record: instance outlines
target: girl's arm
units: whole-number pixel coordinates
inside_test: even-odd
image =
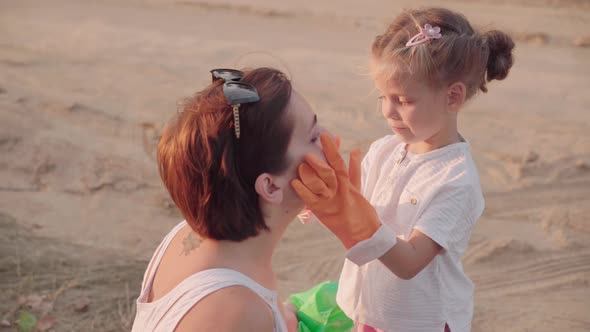
[[[442,249],[442,247],[426,235],[419,231],[414,229],[409,238],[405,240],[398,238],[396,244],[383,255],[379,259],[388,269],[398,277],[405,280],[411,279],[415,276],[431,262]]]
[[[361,181],[359,153],[351,153],[350,165],[348,170],[336,146],[326,134],[320,136],[327,163],[314,155],[306,155],[305,160],[298,168],[299,179],[292,180],[291,185],[307,206],[329,230],[339,238],[348,251],[347,258],[359,266],[377,258],[397,276],[404,279],[410,279],[420,272],[444,248],[448,248],[450,243],[458,238],[468,236],[471,228],[483,210],[483,205],[471,186],[460,183],[447,183],[444,190],[441,189],[421,216],[408,240],[398,239],[392,229],[381,221],[375,209],[360,192],[359,185]]]
[[[417,221],[411,234],[407,240],[397,239],[397,243],[378,258],[387,268],[400,278],[405,279],[411,279],[430,263],[443,248],[448,249],[453,243],[464,242],[468,238],[472,228],[483,211],[482,201],[472,187],[458,184],[448,184],[441,188]]]
[[[293,188],[325,226],[337,236],[349,251],[347,257],[357,265],[361,265],[378,257],[382,263],[397,276],[404,279],[410,279],[422,270],[441,251],[442,247],[429,237],[415,229],[408,240],[396,239],[395,233],[388,227],[382,224],[374,208],[360,193],[361,174],[359,153],[351,153],[350,161],[348,170],[338,151],[337,146],[323,133],[320,137],[327,163],[312,155],[306,156],[304,163],[299,166],[298,171],[300,178],[292,181]],[[364,241],[369,239],[368,246],[355,246]]]

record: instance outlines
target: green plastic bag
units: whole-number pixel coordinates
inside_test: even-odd
[[[298,332],[338,332],[351,331],[354,325],[353,321],[345,315],[336,302],[336,295],[338,287],[338,282],[323,282],[305,292],[290,295],[288,300],[298,308],[297,316],[299,323],[298,328]]]

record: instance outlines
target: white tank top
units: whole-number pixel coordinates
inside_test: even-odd
[[[223,288],[233,286],[245,286],[260,296],[267,304],[272,311],[274,318],[274,332],[287,332],[287,328],[279,307],[277,293],[264,287],[245,275],[235,270],[219,268],[204,270],[187,277],[169,292],[162,297],[152,302],[147,302],[158,266],[166,249],[178,231],[187,224],[185,220],[175,227],[164,239],[155,252],[144,275],[141,292],[136,302],[137,311],[131,332],[170,332],[174,330],[180,321],[189,310],[202,299],[208,295]]]

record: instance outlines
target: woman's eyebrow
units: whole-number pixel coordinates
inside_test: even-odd
[[[315,113],[314,116],[310,129],[308,130],[311,131],[317,123],[317,116]]]

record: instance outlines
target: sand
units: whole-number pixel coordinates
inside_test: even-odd
[[[28,304],[18,303],[18,296],[51,289],[55,299],[56,330],[78,330],[79,326],[98,331],[129,329],[130,309],[121,310],[121,304],[128,306],[136,295],[145,265],[159,241],[181,218],[161,185],[153,157],[159,130],[175,111],[177,101],[203,87],[209,79],[208,70],[216,67],[269,65],[289,70],[297,90],[307,97],[318,115],[321,124],[342,137],[344,152],[359,145],[365,152],[370,142],[390,132],[376,109],[376,97],[370,80],[365,74],[370,42],[403,7],[436,4],[428,1],[370,1],[334,0],[294,2],[221,0],[216,2],[158,0],[136,1],[0,1],[0,217],[3,243],[0,261],[0,315],[10,323]],[[590,331],[590,134],[590,49],[587,45],[590,23],[590,4],[586,1],[445,1],[445,6],[462,11],[476,26],[506,30],[517,39],[516,64],[505,82],[489,84],[490,92],[469,103],[461,116],[461,132],[470,142],[482,180],[487,207],[475,230],[463,264],[476,286],[473,331]],[[294,221],[289,228],[274,259],[282,297],[322,281],[338,279],[344,251],[335,238],[317,224],[302,225]],[[90,298],[89,312],[71,318],[70,305],[79,292]],[[105,268],[101,276],[89,281],[80,275],[98,264]],[[56,294],[56,288],[75,278],[80,284]],[[105,316],[119,324],[104,324]],[[109,279],[109,269],[120,273]],[[52,277],[54,284],[40,281]]]

